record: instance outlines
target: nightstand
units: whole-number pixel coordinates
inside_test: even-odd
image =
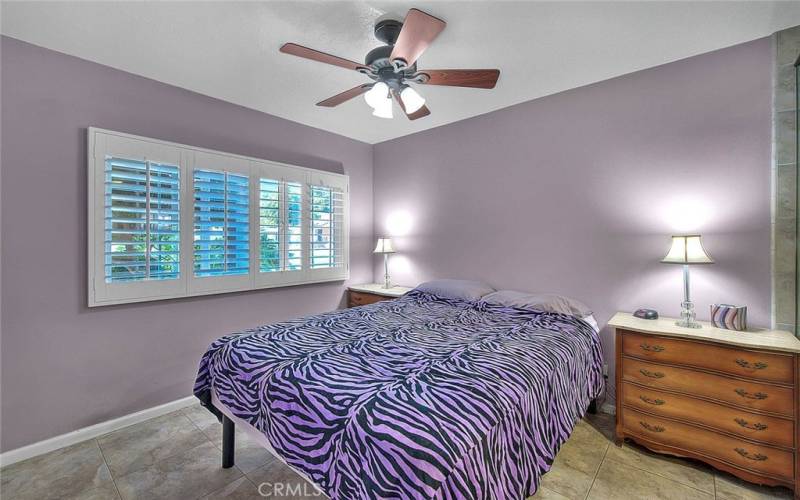
[[[616,350],[617,425],[616,434],[618,445],[626,437],[654,451],[697,459],[753,483],[794,487],[796,499],[800,498],[800,424],[800,341],[789,332],[773,330],[739,332],[716,328],[703,321],[700,330],[675,326],[675,319],[643,320],[626,313],[617,313],[608,324],[615,328]]]
[[[364,284],[362,285],[356,285],[348,287],[348,307],[354,307],[373,303],[386,300],[390,300],[399,297],[413,289],[409,287],[395,286],[387,289],[381,284]]]

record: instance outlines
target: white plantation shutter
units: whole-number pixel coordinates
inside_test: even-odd
[[[129,160],[121,158],[109,157],[105,163],[105,278],[107,282],[118,282],[155,279],[178,279],[180,274],[180,167],[147,161]]]
[[[260,272],[298,271],[303,269],[303,240],[302,236],[303,206],[302,186],[300,183],[261,178],[259,188],[259,224]]]
[[[306,188],[308,200],[307,206],[308,220],[307,224],[308,240],[308,274],[310,280],[337,279],[346,278],[349,274],[348,244],[349,226],[349,184],[347,177],[315,171],[310,171]]]
[[[198,169],[194,171],[194,275],[200,277],[235,275],[248,274],[250,257],[249,250],[249,180],[247,176],[224,172]]]
[[[303,226],[303,201],[302,184],[294,182],[287,182],[284,184],[286,193],[284,206],[285,214],[284,218],[285,234],[284,252],[285,258],[285,271],[297,271],[303,269],[303,240],[302,236]]]
[[[348,238],[349,182],[346,176],[92,128],[88,129],[89,305],[94,306],[346,279],[349,275]]]
[[[284,197],[282,181],[262,178],[259,185],[259,242],[260,251],[259,256],[260,261],[259,268],[260,272],[277,272],[283,270],[283,247],[285,239],[282,230],[283,225],[282,218]]]
[[[310,263],[311,269],[343,267],[344,263],[343,237],[344,233],[343,221],[344,217],[344,193],[340,189],[322,186],[308,185],[310,204],[309,231]]]

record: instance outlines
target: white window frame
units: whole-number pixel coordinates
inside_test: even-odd
[[[347,175],[331,173],[267,160],[248,157],[97,128],[90,127],[87,134],[88,210],[88,307],[148,301],[342,280],[349,279],[349,179]],[[105,160],[107,155],[130,159],[166,163],[178,166],[180,175],[180,274],[178,279],[122,282],[105,282]],[[243,275],[198,277],[194,275],[194,169],[216,170],[249,176],[249,227],[250,249],[249,274]],[[303,243],[302,270],[267,272],[260,272],[259,199],[260,181],[261,177],[286,182],[297,182],[303,186]],[[307,225],[309,215],[308,186],[314,184],[343,190],[344,210],[342,240],[343,266],[339,268],[310,269],[309,235]]]

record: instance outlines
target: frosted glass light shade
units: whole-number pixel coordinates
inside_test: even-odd
[[[418,94],[412,87],[405,87],[401,92],[400,96],[405,108],[406,113],[412,114],[419,110],[425,103],[425,99]]]
[[[384,98],[374,109],[372,114],[377,117],[390,119],[393,118],[392,107],[392,102],[391,98]]]
[[[379,106],[383,100],[386,100],[389,92],[389,86],[383,82],[376,82],[371,89],[364,94],[364,98],[367,103],[370,107],[375,108]]]
[[[682,235],[678,236],[672,236],[672,244],[667,255],[660,261],[663,263],[686,264],[707,264],[714,263],[714,261],[703,248],[700,235]]]
[[[374,250],[374,253],[395,253],[395,250],[393,249],[392,240],[389,238],[380,238],[377,240],[377,244]]]

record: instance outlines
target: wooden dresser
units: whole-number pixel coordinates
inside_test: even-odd
[[[608,324],[616,329],[616,430],[617,444],[627,437],[654,451],[698,459],[750,482],[771,485],[783,485],[794,489],[796,499],[800,498],[800,461],[798,454],[800,437],[800,341],[787,331],[739,332],[717,329],[704,322],[702,330],[677,327],[674,319],[643,320],[626,313],[617,313]]]
[[[356,285],[348,287],[348,307],[354,307],[373,303],[386,300],[391,300],[401,296],[412,289],[408,287],[394,286],[387,289],[379,284],[366,284],[362,285]]]

